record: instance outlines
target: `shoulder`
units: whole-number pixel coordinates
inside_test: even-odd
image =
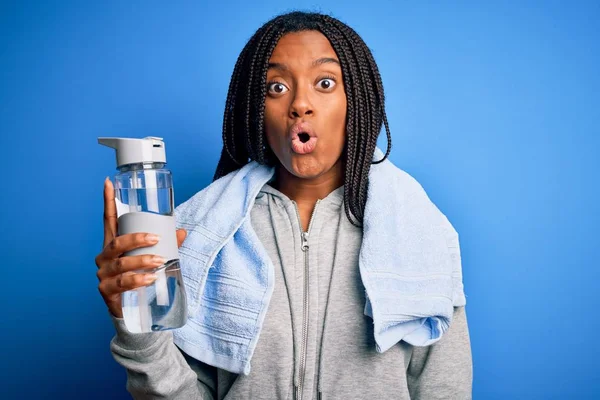
[[[388,158],[381,163],[372,165],[370,170],[369,177],[370,181],[378,186],[387,187],[393,192],[405,196],[415,195],[423,197],[429,200],[429,198],[424,188],[420,182],[408,172],[396,165]],[[371,186],[376,186],[372,184]]]
[[[249,204],[254,201],[256,196],[273,174],[274,169],[252,162],[216,180],[181,204],[175,210],[175,214],[178,220],[196,223],[205,219],[209,213],[214,214],[221,212],[225,215],[243,215]]]
[[[395,165],[391,160],[387,159],[381,163],[372,165],[369,175],[369,189],[368,198],[383,197],[387,198],[390,206],[398,211],[413,213],[425,217],[431,221],[436,221],[442,225],[451,236],[457,234],[454,228],[446,216],[436,204],[432,201],[424,187],[416,178],[406,171]],[[382,158],[375,156],[376,160]]]

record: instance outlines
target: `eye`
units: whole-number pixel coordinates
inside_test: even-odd
[[[281,83],[277,82],[270,82],[267,87],[268,93],[276,95],[282,94],[288,91],[289,90],[286,86]]]
[[[323,78],[325,79],[321,79],[317,84],[317,88],[327,90],[332,89],[336,84],[335,80],[331,78]]]

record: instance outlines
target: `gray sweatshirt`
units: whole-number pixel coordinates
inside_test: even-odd
[[[472,361],[465,307],[455,307],[451,327],[440,340],[431,346],[417,347],[401,342],[383,353],[376,353],[372,320],[364,315],[365,295],[357,263],[363,231],[347,221],[343,206],[343,187],[337,189],[316,204],[307,234],[302,231],[295,202],[267,184],[259,194],[251,213],[252,225],[273,262],[275,270],[275,285],[261,332],[251,363],[251,373],[247,376],[234,374],[205,364],[185,354],[174,344],[169,331],[133,335],[127,331],[122,319],[113,318],[117,332],[111,343],[111,350],[115,360],[127,369],[127,389],[134,398],[155,399],[327,399],[470,399],[472,391]]]

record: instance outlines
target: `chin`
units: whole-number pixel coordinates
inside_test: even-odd
[[[313,179],[318,177],[324,174],[328,169],[324,164],[314,157],[306,156],[293,156],[290,163],[289,168],[287,166],[286,168],[290,173],[299,178],[306,179]]]

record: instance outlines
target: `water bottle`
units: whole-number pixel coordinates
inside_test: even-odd
[[[123,255],[128,256],[147,254],[157,254],[167,260],[165,264],[153,270],[141,270],[136,272],[155,272],[158,278],[150,285],[125,292],[122,295],[123,318],[128,331],[135,333],[158,331],[179,328],[187,322],[187,310],[186,299],[179,261],[174,211],[174,196],[171,172],[165,168],[166,160],[165,145],[162,138],[148,137],[142,139],[130,138],[111,138],[103,137],[98,139],[98,143],[115,149],[118,173],[115,177],[115,198],[118,221],[118,235],[139,232],[146,232],[160,235],[160,240],[156,245],[132,250]]]

